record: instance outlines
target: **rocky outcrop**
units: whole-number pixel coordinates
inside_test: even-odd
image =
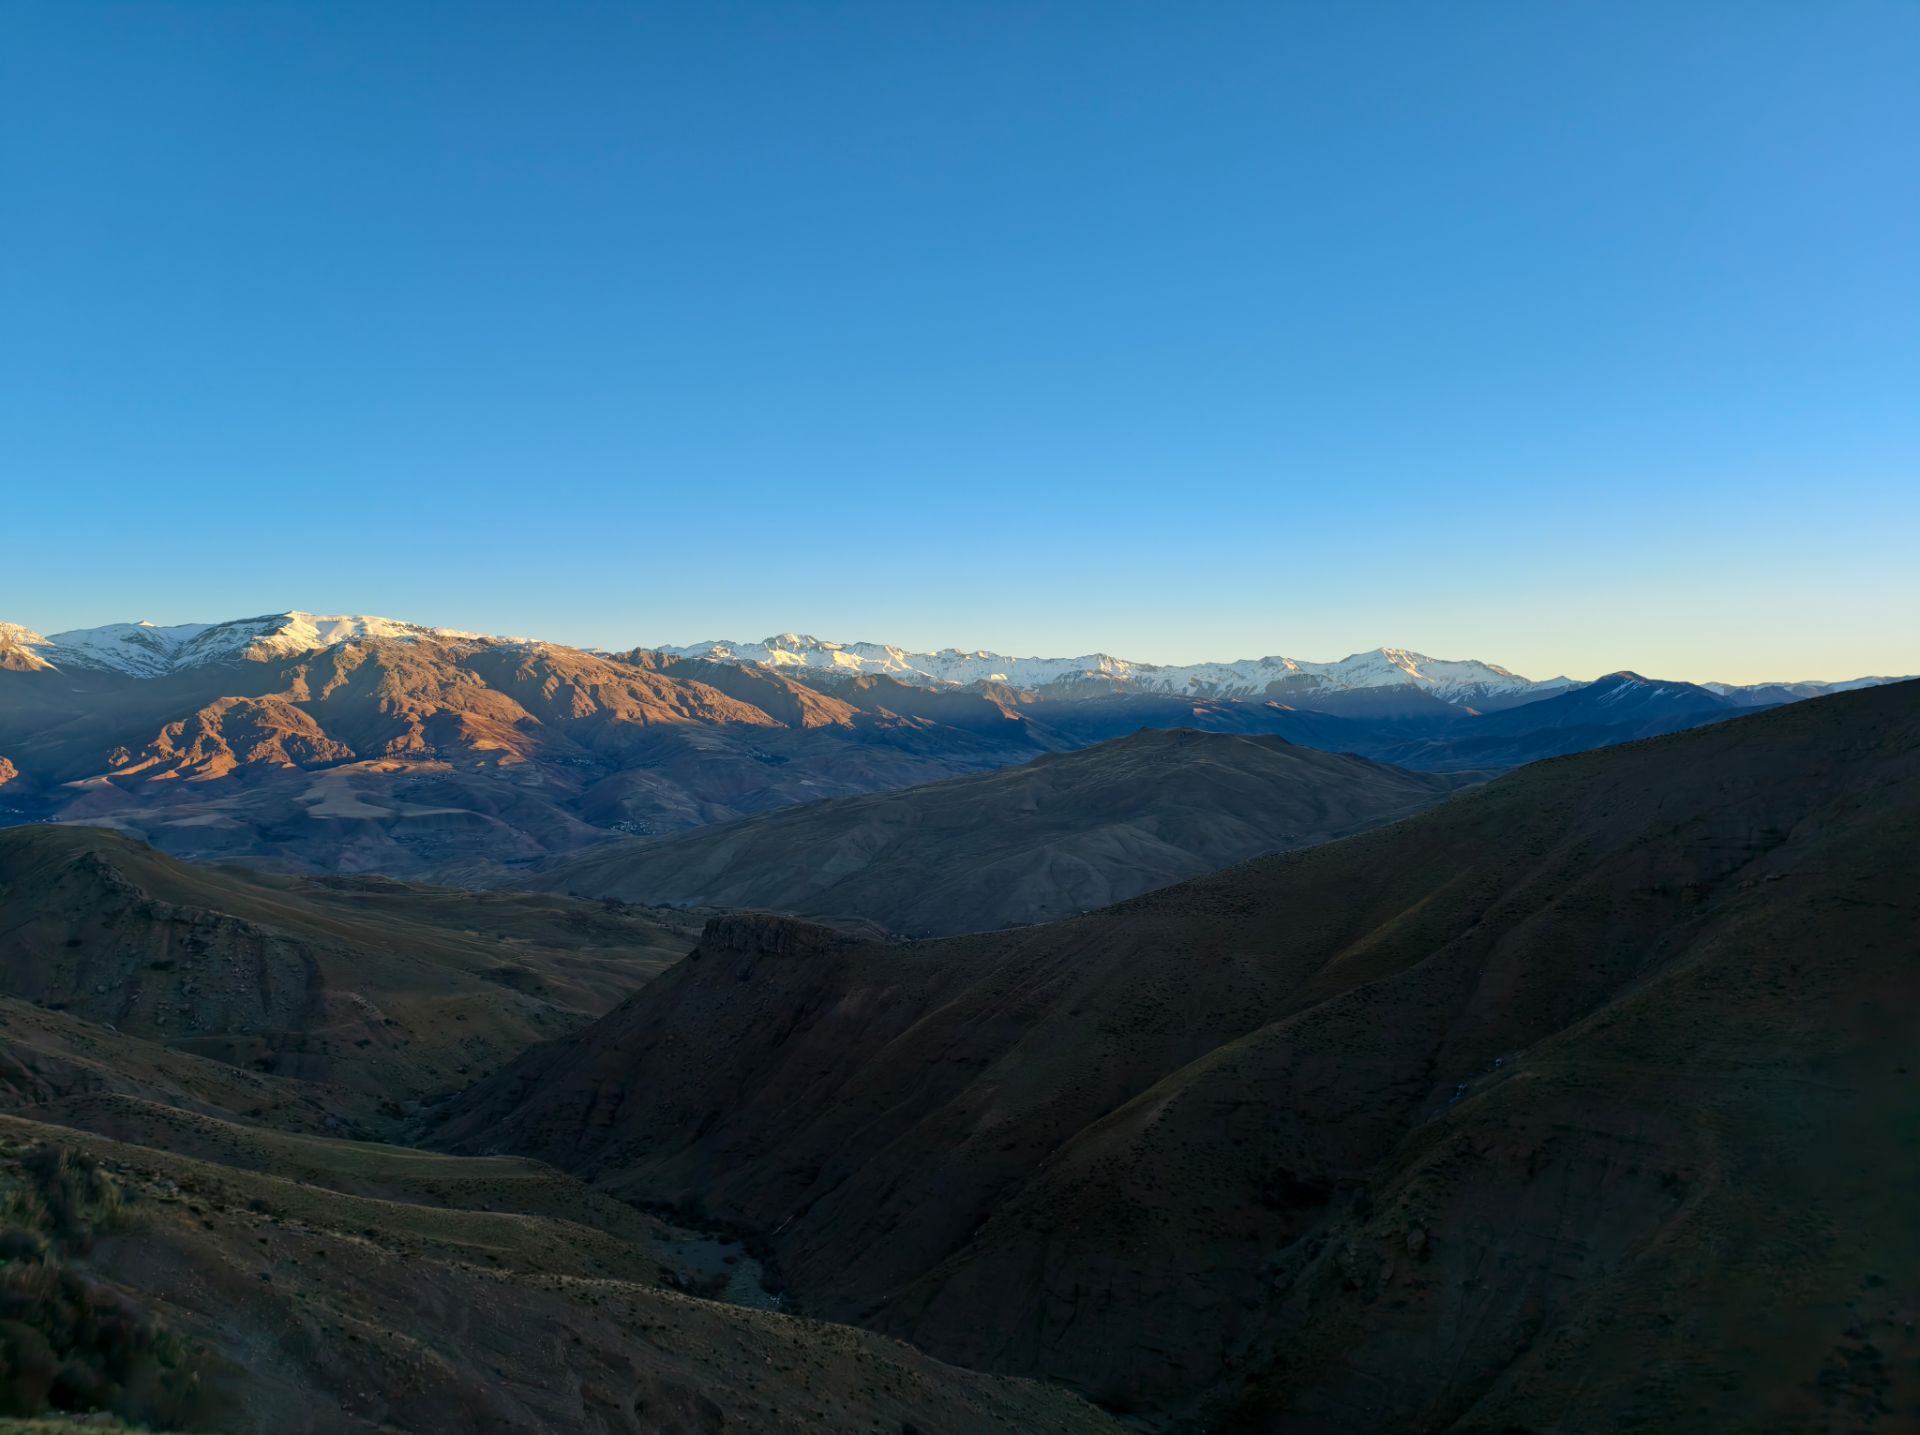
[[[221,777],[244,765],[257,764],[283,768],[299,768],[351,760],[355,755],[350,747],[328,736],[310,714],[288,701],[275,698],[222,698],[182,720],[167,725],[145,750],[116,768],[116,776],[177,777],[205,780]]]
[[[793,918],[764,913],[748,912],[723,914],[708,920],[692,957],[802,959],[824,955],[856,945],[856,939],[839,930]]]

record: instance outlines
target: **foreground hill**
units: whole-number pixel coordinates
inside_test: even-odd
[[[805,1308],[902,1335],[946,1360],[1063,1380],[1115,1408],[1257,1430],[1814,1429],[1920,1419],[1920,1346],[1912,1325],[1920,1247],[1907,1196],[1920,1178],[1920,1087],[1911,1065],[1920,1033],[1920,684],[1819,699],[1690,732],[1533,766],[1389,828],[1256,862],[1053,926],[902,948],[868,945],[787,919],[717,919],[695,954],[581,1034],[533,1053],[463,1097],[442,1136],[461,1148],[537,1154],[625,1196],[684,1204],[759,1232]]]
[[[217,1160],[0,1114],[0,1297],[10,1316],[0,1335],[9,1363],[0,1397],[11,1408],[110,1409],[160,1428],[254,1435],[583,1431],[648,1432],[1013,1429],[1058,1432],[1117,1431],[1116,1423],[1060,1389],[955,1369],[878,1335],[696,1298],[672,1289],[675,1254],[656,1223],[531,1163],[443,1158],[360,1143],[277,1137],[207,1121],[185,1132]]]
[[[1343,836],[1417,811],[1453,790],[1449,780],[1387,767],[1357,757],[1294,746],[1280,738],[1179,731],[1150,731],[1008,769],[895,792],[812,804],[653,841],[609,844],[561,861],[524,880],[535,888],[648,902],[767,909],[812,915],[859,917],[912,936],[945,935],[1047,920],[1087,910],[1257,855]]]
[[[0,1271],[0,1415],[110,1411],[148,1428],[252,1435],[580,1431],[1117,1429],[1107,1417],[1060,1389],[952,1368],[881,1335],[777,1315],[753,1257],[734,1238],[668,1225],[534,1161],[437,1155],[365,1138],[404,1131],[398,1098],[436,1093],[541,1035],[578,1026],[658,971],[691,940],[685,918],[547,896],[450,892],[376,879],[301,879],[185,867],[109,831],[36,827],[0,833]]]
[[[311,879],[184,865],[124,836],[97,828],[40,825],[0,830],[0,993],[54,1013],[110,1024],[117,1033],[238,1067],[349,1087],[367,1096],[404,1100],[450,1089],[537,1041],[583,1025],[680,957],[693,944],[698,920],[677,914],[528,894],[486,894],[412,886],[380,878]]]

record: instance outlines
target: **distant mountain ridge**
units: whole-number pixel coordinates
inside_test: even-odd
[[[108,824],[183,858],[257,860],[309,871],[377,871],[491,885],[544,860],[622,835],[656,836],[833,797],[849,797],[997,770],[1157,727],[1276,737],[1301,745],[1467,780],[1549,757],[1724,720],[1741,712],[1797,700],[1817,684],[1742,691],[1620,677],[1553,687],[1480,663],[1448,663],[1393,648],[1317,666],[1280,659],[1173,670],[1103,658],[1004,662],[989,655],[949,655],[951,679],[915,667],[903,650],[880,649],[899,674],[828,665],[837,645],[776,642],[771,650],[823,661],[759,661],[730,646],[725,658],[638,647],[618,654],[371,617],[292,611],[210,624],[121,624],[45,634],[0,624],[0,826],[39,821]],[[1236,693],[1162,690],[1180,674]]]
[[[321,615],[294,610],[208,624],[157,625],[145,622],[119,623],[42,635],[16,624],[0,623],[0,667],[9,652],[15,656],[14,668],[28,670],[39,668],[107,670],[137,677],[156,677],[214,663],[270,660],[305,655],[347,642],[374,639],[402,640],[427,638],[522,642],[366,615]]]
[[[1166,665],[1138,662],[1102,653],[1063,658],[1017,657],[982,650],[913,652],[887,644],[834,642],[789,632],[754,643],[718,641],[661,649],[673,655],[760,665],[803,675],[825,672],[841,675],[883,674],[904,682],[932,686],[1002,683],[1044,696],[1084,697],[1114,691],[1177,694],[1203,698],[1284,698],[1318,693],[1412,686],[1459,705],[1499,705],[1550,695],[1575,684],[1565,676],[1536,682],[1480,660],[1439,660],[1407,649],[1383,647],[1328,663],[1273,656],[1224,662]]]
[[[1487,713],[1587,686],[1565,675],[1536,681],[1480,659],[1437,659],[1407,648],[1380,647],[1326,663],[1276,655],[1223,662],[1154,665],[1100,652],[1072,657],[1015,657],[982,649],[917,652],[881,642],[842,643],[790,631],[751,643],[721,640],[633,649],[673,658],[769,669],[810,682],[823,677],[886,677],[907,685],[935,689],[994,683],[1050,699],[1095,697],[1121,693],[1173,695],[1198,699],[1267,699],[1298,706],[1398,690]],[[296,658],[350,641],[428,639],[532,647],[567,647],[526,638],[484,634],[370,615],[326,615],[291,610],[206,624],[117,623],[44,635],[17,624],[0,622],[0,670],[86,670],[159,678],[209,664]],[[1902,680],[1893,676],[1865,676],[1837,682],[1708,683],[1698,685],[1741,706],[1768,705]]]
[[[1038,728],[979,689],[936,694],[884,680],[846,702],[768,670],[635,653],[621,658],[557,645],[470,637],[364,619],[297,620],[249,620],[217,634],[163,634],[130,649],[12,640],[0,671],[0,824],[41,819],[106,823],[189,857],[263,857],[307,869],[417,873],[449,862],[525,860],[603,839],[608,831],[653,833],[747,814],[792,802],[878,790],[999,767],[1076,744]],[[57,666],[41,654],[105,651],[105,663]],[[943,709],[944,721],[889,710],[894,697]],[[365,634],[310,648],[338,631]]]

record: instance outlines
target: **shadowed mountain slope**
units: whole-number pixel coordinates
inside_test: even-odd
[[[1920,684],[1811,701],[1683,734],[1535,765],[1389,828],[1248,864],[1053,926],[905,947],[869,946],[789,919],[717,918],[695,954],[583,1033],[532,1053],[462,1098],[442,1136],[459,1147],[537,1154],[625,1196],[686,1203],[761,1232],[805,1308],[904,1335],[943,1359],[1060,1379],[1115,1407],[1260,1431],[1842,1428],[1920,1414],[1920,1348],[1913,1331],[1920,1243],[1906,1200],[1919,1177],[1920,921]]]
[[[400,1100],[449,1089],[538,1041],[585,1024],[683,954],[698,932],[696,918],[532,894],[487,894],[412,886],[380,878],[300,878],[180,864],[131,839],[98,828],[38,825],[0,830],[0,994],[112,1027],[122,1034],[241,1067],[352,1087],[365,1094]]]
[[[584,1431],[641,1435],[645,1432],[1009,1429],[1085,1433],[1122,1427],[1062,1390],[947,1367],[899,1343],[860,1331],[692,1298],[660,1283],[669,1255],[655,1223],[530,1162],[461,1160],[358,1143],[268,1136],[211,1121],[172,1136],[225,1158],[212,1160],[0,1114],[0,1229],[11,1258],[0,1270],[0,1299],[7,1301],[8,1403],[31,1401],[36,1325],[64,1349],[58,1381],[86,1361],[109,1365],[136,1331],[169,1352],[169,1375],[192,1378],[190,1402],[137,1386],[96,1392],[106,1406],[149,1420],[185,1405],[192,1414],[162,1427],[253,1435]],[[61,1290],[68,1305],[110,1313],[103,1332],[46,1313],[30,1299],[37,1290]]]
[[[1282,739],[1184,731],[1150,731],[1001,771],[893,792],[783,809],[763,816],[647,842],[608,844],[560,861],[523,880],[536,888],[639,901],[777,910],[817,916],[855,916],[916,937],[984,930],[1071,915],[1270,851],[1327,840],[1396,819],[1437,801],[1454,787],[1447,779],[1385,767],[1361,758],[1294,746]]]
[[[1690,729],[1794,699],[1742,693],[1742,701],[1695,684],[1650,679],[1622,670],[1563,694],[1479,717],[1445,734],[1378,746],[1376,756],[1426,771],[1500,770],[1543,759]]]
[[[0,1157],[0,1411],[109,1410],[157,1429],[332,1435],[759,1430],[1115,1430],[1111,1419],[1058,1388],[952,1368],[881,1335],[777,1315],[757,1264],[735,1238],[669,1225],[535,1161],[447,1156],[364,1139],[405,1134],[397,1098],[439,1090],[540,1035],[578,1025],[658,970],[692,939],[691,919],[543,895],[454,893],[378,879],[299,879],[190,868],[101,829],[32,827],[0,833]]]

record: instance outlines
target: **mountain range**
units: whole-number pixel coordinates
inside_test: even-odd
[[[1181,665],[1143,663],[1101,653],[1065,658],[1017,657],[980,650],[947,649],[922,653],[871,642],[840,643],[787,632],[752,644],[721,640],[651,649],[664,656],[756,666],[804,676],[882,676],[915,686],[938,687],[998,684],[1046,698],[1078,698],[1125,692],[1216,698],[1302,698],[1385,688],[1409,688],[1485,712],[1536,700],[1583,685],[1566,676],[1534,681],[1482,660],[1439,660],[1407,649],[1383,647],[1327,663],[1279,657]],[[150,678],[215,663],[258,662],[313,653],[339,644],[371,640],[465,640],[532,647],[560,646],[364,615],[326,616],[292,611],[207,624],[118,623],[43,636],[18,624],[0,622],[0,662],[24,671],[43,668],[105,670]],[[1839,682],[1710,683],[1704,686],[1748,706],[1801,699],[1900,679],[1871,677]]]
[[[1017,660],[792,640],[606,653],[367,617],[286,613],[206,625],[128,624],[42,635],[0,624],[0,822],[43,820],[107,824],[183,857],[248,859],[306,871],[374,871],[496,884],[544,861],[621,836],[666,834],[818,800],[888,791],[1006,767],[1158,727],[1257,735],[1415,768],[1480,777],[1537,758],[1715,720],[1764,702],[1799,700],[1819,685],[1726,690],[1650,682],[1634,704],[1608,698],[1614,684],[1533,683],[1493,666],[1384,650],[1325,665],[1281,659],[1174,670],[1107,659]]]
[[[1122,692],[1153,693],[1208,698],[1324,698],[1357,691],[1404,687],[1486,711],[1554,693],[1575,685],[1566,677],[1537,682],[1484,662],[1436,660],[1404,649],[1382,648],[1334,662],[1310,662],[1277,656],[1223,663],[1156,665],[1099,654],[1068,658],[1019,658],[983,651],[910,652],[887,644],[831,642],[790,632],[757,643],[709,642],[662,650],[676,655],[745,663],[801,673],[877,674],[927,686],[1000,683],[1048,697],[1085,697]]]

